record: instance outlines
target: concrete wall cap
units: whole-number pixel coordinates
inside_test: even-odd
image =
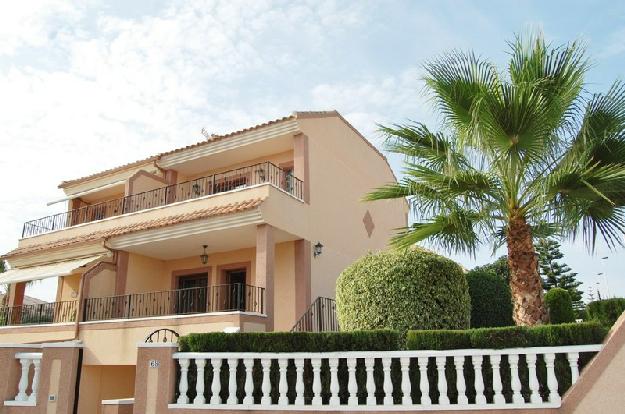
[[[80,348],[84,347],[82,341],[76,340],[78,341],[71,341],[55,342],[45,343],[41,344],[42,348]]]
[[[41,344],[4,344],[0,343],[0,348],[34,348],[38,349],[42,347]]]
[[[151,343],[139,342],[137,345],[138,348],[178,348],[178,344],[176,343]]]
[[[103,405],[130,405],[134,404],[134,398],[122,398],[124,399],[120,399],[102,400],[101,403]]]

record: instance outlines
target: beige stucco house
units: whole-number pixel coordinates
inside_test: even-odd
[[[16,343],[27,344],[80,340],[83,348],[80,363],[78,413],[99,413],[101,400],[133,396],[137,344],[157,329],[168,328],[182,335],[193,332],[233,330],[248,331],[289,331],[317,297],[333,297],[337,275],[348,265],[366,252],[385,248],[394,229],[406,226],[407,208],[403,201],[361,202],[363,196],[369,189],[396,180],[385,158],[336,111],[326,112],[298,112],[286,117],[224,135],[214,136],[201,142],[60,184],[68,204],[67,212],[27,222],[17,248],[3,255],[12,269],[0,277],[0,283],[10,283],[9,305],[0,311],[0,344]],[[32,308],[22,303],[27,281],[58,276],[57,302]]]

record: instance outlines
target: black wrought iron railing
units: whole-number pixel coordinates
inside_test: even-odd
[[[334,299],[323,297],[318,297],[309,307],[306,311],[296,323],[291,330],[291,332],[316,332],[339,331],[339,326],[336,314],[336,303]]]
[[[0,308],[0,326],[38,324],[46,324],[68,322],[75,322],[78,308],[78,301],[62,301],[58,302],[29,305],[25,305],[13,307],[4,307]]]
[[[143,293],[97,298],[89,298],[84,301],[83,321],[92,321],[116,319],[129,319],[145,317],[206,313],[214,312],[237,311],[264,313],[265,305],[264,300],[265,288],[242,284],[229,284],[176,290]]]
[[[266,162],[211,175],[145,192],[103,202],[26,222],[23,227],[22,237],[27,237],[124,214],[143,210],[213,194],[220,193],[259,184],[269,183],[283,190],[299,199],[303,199],[303,182],[290,172],[282,169],[270,162]]]

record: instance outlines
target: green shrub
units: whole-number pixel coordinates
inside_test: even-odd
[[[470,300],[467,283],[461,267],[455,262],[436,254],[417,249],[407,249],[370,254],[358,260],[342,272],[337,282],[336,296],[337,304],[337,315],[341,329],[346,331],[380,329],[392,329],[404,332],[410,329],[464,329],[469,327],[470,319]]]
[[[506,326],[514,325],[512,316],[513,308],[510,289],[508,284],[503,277],[477,267],[466,274],[471,302],[471,328]]]
[[[379,330],[377,331],[333,332],[314,333],[300,332],[242,333],[232,334],[216,332],[212,333],[190,334],[179,339],[179,346],[182,352],[322,352],[345,351],[385,351],[400,350],[402,338],[398,332],[389,330]]]
[[[587,306],[587,311],[589,319],[598,321],[605,326],[611,327],[625,310],[625,298],[614,298],[612,299],[608,299],[591,302]]]
[[[544,299],[549,311],[550,323],[555,324],[566,323],[575,321],[575,314],[570,294],[566,289],[560,288],[551,288],[545,295]]]

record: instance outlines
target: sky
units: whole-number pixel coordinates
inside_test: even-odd
[[[321,1],[160,1],[33,0],[0,2],[0,170],[5,178],[0,198],[0,252],[15,248],[24,221],[60,212],[64,204],[47,207],[45,203],[62,197],[58,183],[202,140],[201,128],[213,133],[224,133],[287,115],[296,110],[338,110],[380,149],[383,141],[375,125],[413,121],[424,122],[436,130],[439,120],[423,93],[422,64],[452,49],[471,50],[503,67],[508,57],[506,43],[516,34],[541,29],[550,43],[559,44],[578,39],[584,41],[593,65],[587,76],[587,90],[595,92],[605,91],[615,79],[622,79],[625,71],[625,3],[610,1]],[[625,296],[625,282],[621,264],[625,258],[625,250],[610,251],[600,244],[592,256],[580,241],[563,243],[564,260],[578,273],[585,291],[599,289],[602,296]],[[489,247],[482,248],[474,257],[453,255],[466,269],[494,260]],[[28,287],[30,295],[51,300],[57,287],[52,280]],[[389,159],[396,173],[401,174],[401,159]]]

